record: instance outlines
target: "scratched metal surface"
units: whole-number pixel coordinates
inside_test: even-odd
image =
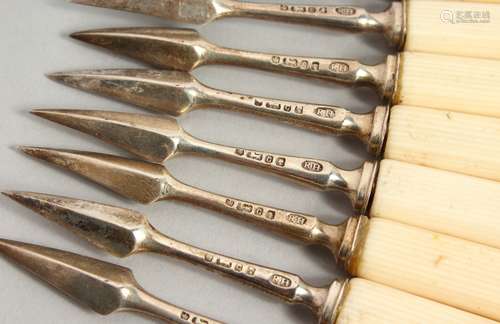
[[[31,108],[94,108],[132,112],[141,112],[135,108],[58,85],[45,78],[44,73],[79,69],[141,67],[136,62],[116,57],[69,39],[69,32],[102,27],[150,26],[176,26],[161,19],[115,11],[72,5],[62,0],[19,0],[0,2],[1,27],[0,80],[2,115],[0,119],[0,182],[2,190],[27,190],[76,197],[133,208],[146,214],[157,228],[175,238],[228,255],[297,273],[313,284],[324,285],[339,275],[332,258],[325,249],[304,247],[217,214],[178,203],[166,202],[144,207],[124,200],[102,188],[22,155],[14,150],[15,145],[22,144],[123,153],[92,138],[31,116],[28,112]],[[60,248],[114,262],[132,268],[139,282],[149,291],[166,300],[230,323],[310,323],[313,319],[306,309],[285,305],[279,300],[187,264],[156,256],[140,255],[124,260],[115,259],[95,250],[91,246],[11,201],[1,197],[1,217],[0,237]],[[203,139],[226,144],[331,160],[345,168],[356,167],[367,157],[361,144],[354,140],[339,139],[240,114],[208,109],[191,113],[179,119],[186,130]],[[351,213],[348,203],[341,195],[317,192],[263,173],[221,162],[185,156],[166,162],[172,174],[187,183],[216,192],[249,200],[317,215],[330,223],[340,222]],[[228,19],[198,28],[203,36],[217,44],[243,49],[331,57],[352,57],[374,63],[382,61],[387,47],[381,37],[353,35],[316,28],[242,19]],[[121,323],[154,322],[145,318],[123,313],[104,318],[82,308],[0,258],[0,323]],[[377,102],[375,94],[369,90],[351,90],[329,84],[229,67],[210,67],[197,70],[194,74],[203,82],[214,87],[256,95],[342,105],[359,112],[370,110]],[[371,9],[382,9],[389,1],[354,0],[348,1],[316,0],[317,4],[348,3],[367,6]]]

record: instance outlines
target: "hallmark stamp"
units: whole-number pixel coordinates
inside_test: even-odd
[[[298,225],[305,225],[307,222],[307,218],[303,216],[295,214],[288,214],[286,218],[288,222]]]
[[[340,8],[336,8],[336,12],[340,15],[345,16],[350,16],[355,15],[357,11],[356,8],[350,7],[338,7]]]
[[[307,59],[303,58],[287,57],[283,57],[275,55],[271,59],[272,64],[281,66],[289,68],[304,70],[314,71],[315,72],[320,70],[320,62],[316,61],[311,61]]]
[[[343,62],[332,62],[329,67],[329,69],[333,72],[340,73],[344,73],[349,72],[350,68],[348,64]]]
[[[302,163],[302,167],[307,170],[310,171],[315,172],[319,172],[323,171],[323,166],[321,163],[314,161],[305,161]]]
[[[276,286],[284,288],[288,288],[291,287],[292,283],[292,282],[290,279],[280,275],[274,274],[271,279],[271,283]]]
[[[336,114],[335,110],[331,108],[319,107],[315,109],[314,112],[317,116],[328,119],[334,119]]]
[[[260,162],[263,162],[270,165],[275,165],[280,167],[284,167],[286,163],[286,159],[285,157],[281,157],[275,156],[271,154],[266,153],[262,153],[254,151],[247,150],[241,149],[236,149],[235,152],[236,155]]]

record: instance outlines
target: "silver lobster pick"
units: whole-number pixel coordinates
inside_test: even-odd
[[[159,17],[182,23],[197,24],[205,24],[221,18],[234,17],[245,17],[294,23],[298,23],[359,32],[374,32],[383,34],[392,46],[400,48],[404,45],[405,33],[405,15],[404,2],[395,1],[383,12],[373,13],[361,8],[346,5],[340,6],[321,5],[275,4],[252,3],[248,2],[228,0],[157,0],[153,1],[143,0],[70,0],[74,3],[121,10]]]
[[[169,323],[190,324],[220,324],[222,323],[180,308],[165,302],[147,293],[136,281],[131,271],[123,267],[68,252],[30,244],[0,239],[0,254],[11,260],[36,276],[80,303],[87,306],[101,315],[107,315],[119,311],[134,311],[150,315]],[[116,239],[125,241],[117,243],[116,248],[123,251],[123,245],[130,243],[131,237],[117,236]],[[104,208],[93,212],[100,213],[113,212]],[[66,221],[70,221],[72,215],[68,213]],[[79,224],[81,230],[85,230],[84,224]],[[133,236],[133,232],[125,233]],[[127,229],[132,230],[131,225]],[[91,225],[89,221],[86,225]]]
[[[99,94],[157,112],[164,113],[174,116],[180,116],[194,109],[219,108],[259,115],[276,119],[311,130],[338,135],[347,135],[356,137],[367,144],[369,151],[377,155],[381,153],[385,137],[389,112],[389,108],[385,106],[379,106],[372,113],[364,114],[357,114],[336,106],[306,103],[251,96],[225,91],[208,87],[201,83],[193,76],[186,72],[163,70],[114,69],[108,70],[82,71],[50,74],[48,77],[72,87],[93,93]]]
[[[156,67],[188,72],[204,65],[231,65],[322,80],[354,86],[366,86],[373,87],[381,97],[388,100],[392,99],[396,92],[399,63],[399,56],[389,55],[386,62],[376,65],[366,65],[357,61],[340,59],[307,57],[251,52],[220,47],[204,40],[195,30],[187,29],[147,28],[116,28],[114,29],[104,29],[80,32],[72,34],[73,38],[108,49],[119,54],[134,58]]]
[[[134,114],[96,111],[50,110],[36,110],[35,114],[50,120],[81,131],[118,146],[150,162],[160,163],[173,156],[182,152],[207,156],[267,171],[325,191],[337,190],[345,193],[350,199],[354,207],[358,210],[365,210],[368,204],[369,196],[378,166],[376,162],[366,161],[361,168],[354,170],[344,170],[337,167],[328,161],[290,156],[221,145],[205,142],[193,137],[182,130],[175,120],[171,118]]]
[[[67,228],[96,246],[118,257],[124,257],[143,252],[151,252],[173,257],[201,266],[247,284],[258,288],[268,293],[279,297],[289,303],[305,305],[311,309],[318,318],[319,323],[324,324],[334,323],[339,310],[338,306],[342,299],[345,282],[335,281],[328,287],[315,287],[308,284],[296,275],[232,258],[208,251],[177,241],[162,234],[152,227],[144,216],[131,210],[68,198],[41,194],[21,192],[4,193],[20,203],[47,218]]]
[[[341,227],[325,224],[315,217],[262,205],[212,193],[182,183],[170,175],[165,167],[161,165],[104,154],[73,151],[23,147],[22,149],[25,153],[49,162],[74,172],[107,188],[127,198],[146,204],[164,200],[178,200],[226,214],[247,221],[265,225],[275,231],[309,244],[318,244],[326,247],[336,254],[339,248]]]

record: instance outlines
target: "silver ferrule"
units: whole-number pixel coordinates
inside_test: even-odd
[[[378,77],[375,81],[376,81],[376,86],[381,97],[386,103],[392,104],[393,100],[397,94],[400,68],[400,55],[399,54],[395,55],[388,55],[386,62],[384,65],[385,69]]]
[[[373,120],[371,126],[372,130],[367,140],[367,148],[370,153],[377,157],[382,155],[384,148],[388,130],[388,126],[390,113],[390,108],[388,104],[383,106],[378,106],[374,109],[373,116]]]
[[[327,297],[325,301],[324,306],[319,311],[317,315],[318,319],[318,324],[335,324],[340,312],[348,290],[349,280],[335,280],[330,286]]]
[[[404,48],[406,40],[407,26],[407,5],[406,0],[402,0],[398,1],[393,1],[387,13],[384,31],[384,35],[393,48],[397,49],[398,51],[402,51]]]
[[[356,216],[349,219],[344,237],[337,255],[337,260],[338,264],[343,266],[346,271],[351,275],[356,276],[356,271],[358,263],[358,257],[362,251],[369,225],[369,219],[365,216]]]
[[[368,161],[363,164],[360,177],[356,190],[350,192],[351,197],[350,198],[353,206],[355,210],[361,214],[365,214],[369,208],[374,190],[376,178],[377,178],[379,167],[379,162],[375,161]]]

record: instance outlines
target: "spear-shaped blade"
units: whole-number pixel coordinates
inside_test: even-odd
[[[329,5],[293,4],[276,3],[272,4],[229,0],[70,0],[74,3],[126,11],[164,18],[182,23],[199,24],[205,24],[220,18],[231,17],[245,17],[305,24],[331,28],[337,28],[357,32],[377,32],[383,34],[389,41],[392,46],[403,47],[405,39],[406,26],[404,2],[393,1],[390,7],[382,12],[369,12],[365,9],[346,5],[334,6]]]
[[[61,82],[69,86],[82,90],[106,96],[141,107],[158,112],[166,113],[173,116],[178,116],[187,112],[204,101],[204,96],[209,95],[203,86],[190,74],[185,72],[163,70],[109,69],[107,70],[83,71],[59,73],[55,73],[48,75],[50,79]]]
[[[279,297],[291,303],[307,305],[319,316],[329,318],[333,316],[332,308],[335,307],[343,286],[340,282],[336,281],[328,288],[315,287],[308,284],[296,275],[225,256],[177,241],[159,232],[149,225],[146,217],[134,212],[121,209],[117,214],[112,208],[112,214],[107,214],[108,207],[97,203],[79,202],[73,199],[32,193],[7,193],[8,196],[48,218],[72,230],[100,248],[105,240],[108,248],[118,244],[121,238],[107,234],[118,230],[136,236],[140,242],[137,246],[137,252],[152,252],[174,257],[225,275],[231,278],[256,287]],[[74,209],[78,209],[78,218],[83,220],[85,224],[94,228],[90,236],[86,237],[87,231],[83,231],[73,222],[72,215],[76,213]],[[80,204],[84,204],[87,208],[79,209]],[[100,234],[101,238],[96,239],[96,235]],[[68,213],[68,217],[63,216]]]
[[[171,180],[165,168],[161,165],[143,162],[130,159],[126,159],[110,155],[104,154],[74,151],[70,150],[60,150],[31,147],[19,147],[23,152],[34,157],[41,159],[63,168],[67,169],[106,187],[124,196],[142,203],[150,203],[160,199],[169,193],[170,189],[170,185],[167,180]]]
[[[196,30],[185,29],[155,28],[123,28],[103,29],[80,32],[72,34],[73,38],[110,50],[116,53],[136,59],[156,67],[187,72],[204,65],[229,65],[316,79],[358,87],[368,86],[373,88],[384,98],[389,99],[393,97],[395,90],[398,73],[399,57],[392,55],[388,56],[386,62],[375,65],[367,65],[357,61],[333,58],[325,58],[298,56],[276,53],[266,53],[245,51],[221,47],[204,40]]]
[[[149,224],[142,214],[131,210],[92,202],[63,197],[44,194],[28,192],[4,192],[3,194],[15,201],[29,208],[50,220],[66,228],[95,245],[118,257],[125,257],[135,253],[141,248],[142,241],[145,237],[144,233]]]
[[[168,174],[166,168],[162,177],[148,171],[147,162],[135,161],[135,173],[146,179],[154,179],[165,184],[166,191],[156,192],[155,199],[149,197],[150,201],[165,200],[177,200],[212,210],[265,227],[289,237],[300,240],[308,244],[318,244],[326,246],[336,255],[344,236],[345,224],[335,225],[325,224],[315,217],[308,215],[276,208],[213,193],[184,184]],[[151,229],[142,215],[124,209],[48,195],[18,192],[7,192],[7,196],[32,209],[49,219],[68,227],[79,235],[84,236],[93,243],[119,256],[125,256],[141,251],[145,240],[149,236],[144,233]],[[129,173],[119,173],[124,165],[129,165],[129,159],[94,153],[35,148],[23,148],[24,152],[63,167],[67,164],[69,158],[81,169],[94,170],[107,161],[107,168],[116,168],[114,177],[127,177]],[[131,195],[108,179],[96,176],[91,170],[90,174],[76,172],[132,200],[138,200],[137,195]],[[148,185],[149,181],[144,181],[144,188],[137,187],[138,192],[157,190]],[[110,240],[119,238],[127,240],[121,243]],[[98,237],[103,233],[110,233],[104,237]],[[93,218],[92,222],[88,222],[89,217]],[[118,227],[123,222],[126,226]],[[103,229],[106,225],[110,229]]]
[[[188,136],[179,125],[175,119],[164,116],[156,116],[117,112],[77,110],[45,110],[35,110],[31,113],[46,119],[80,131],[96,137],[106,142],[124,149],[142,158],[151,162],[160,163],[173,156],[176,152],[180,151],[180,143],[184,143]]]
[[[223,8],[219,3],[223,1],[205,0],[142,0],[71,0],[72,3],[126,11],[159,17],[183,23],[196,24],[204,24],[214,20]]]
[[[71,297],[83,304],[88,306],[96,312],[105,315],[118,311],[127,305],[120,290],[124,288],[132,287],[137,285],[130,270],[125,268],[93,259],[62,251],[29,244],[0,239],[0,253]]]
[[[188,29],[148,28],[108,28],[74,33],[70,37],[98,46],[102,47],[122,55],[134,58],[152,65],[169,69],[183,71],[191,71],[205,61],[205,55],[209,50],[210,44],[203,40],[200,36],[197,31]]]
[[[355,209],[364,211],[368,206],[377,172],[378,164],[370,161],[365,162],[361,168],[353,170],[345,170],[337,167],[330,162],[282,155],[278,156],[270,153],[261,153],[203,142],[186,134],[177,153],[185,152],[198,153],[241,164],[259,168],[318,188],[322,190],[337,190],[346,194]],[[100,184],[124,196],[142,203],[149,203],[170,198],[185,199],[185,190],[177,189],[186,187],[170,175],[165,167],[159,164],[145,162],[106,154],[68,150],[64,150],[30,147],[19,147],[25,153],[69,170]],[[121,146],[127,149],[130,143],[134,143],[134,138],[126,138],[127,145]],[[141,151],[140,147],[136,145],[137,152]],[[147,158],[145,154],[140,155]]]
[[[189,73],[185,72],[164,70],[116,69],[88,70],[48,74],[49,78],[74,88],[114,99],[156,112],[163,113],[176,117],[195,109],[206,108],[217,108],[253,114],[283,121],[301,127],[321,132],[338,135],[348,135],[357,137],[368,144],[370,151],[379,154],[386,134],[388,115],[388,108],[380,106],[376,108],[373,113],[365,114],[358,114],[336,106],[292,101],[254,96],[250,95],[230,92],[205,86]]]
[[[132,311],[145,313],[170,323],[194,323],[217,324],[221,323],[203,317],[188,310],[184,310],[160,300],[144,291],[135,279],[130,269],[91,258],[60,250],[24,243],[0,239],[0,254],[29,271],[39,278],[61,291],[81,304],[89,307],[99,314],[106,315],[120,311]]]

